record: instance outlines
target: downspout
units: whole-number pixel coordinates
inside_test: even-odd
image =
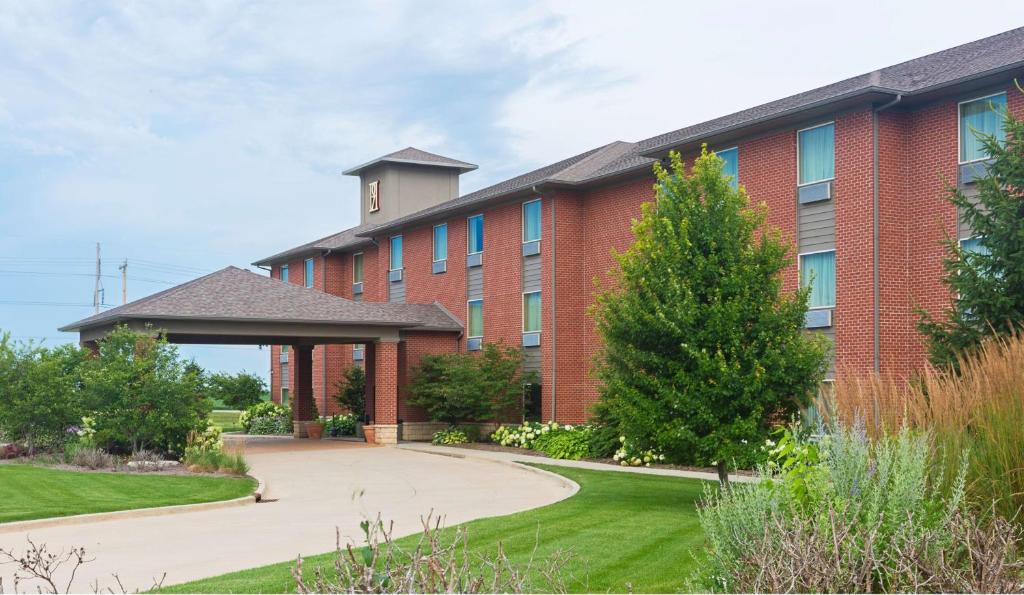
[[[325,343],[322,350],[322,376],[323,398],[323,413],[326,418],[327,411],[327,396],[328,392],[327,381],[327,350],[328,346]],[[322,270],[322,291],[327,294],[327,286],[326,282],[327,274],[327,264],[326,257],[332,253],[333,249],[329,249],[321,254]]]
[[[872,220],[872,240],[873,252],[872,256],[873,276],[873,368],[876,373],[880,372],[880,252],[879,248],[880,230],[879,201],[879,144],[878,140],[879,130],[879,113],[901,102],[903,95],[898,93],[893,100],[873,110],[872,115],[872,139],[873,173]]]
[[[556,221],[555,200],[551,198],[551,222],[550,226],[551,238],[551,293],[550,297],[551,305],[551,377],[550,382],[551,388],[550,392],[551,398],[551,421],[557,420],[557,399],[556,395],[557,379],[557,319],[556,296],[556,233]],[[533,185],[530,190],[542,198],[542,196],[537,185]]]

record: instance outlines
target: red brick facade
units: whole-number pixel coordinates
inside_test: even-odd
[[[797,129],[831,120],[835,125],[835,177],[833,191],[836,255],[835,354],[837,371],[863,372],[875,368],[874,179],[878,178],[878,365],[880,370],[906,376],[925,363],[924,344],[916,329],[915,307],[938,313],[950,303],[942,278],[943,238],[956,233],[956,209],[944,200],[944,186],[958,179],[958,101],[979,96],[976,92],[910,108],[898,105],[877,114],[869,103],[727,144],[738,147],[739,178],[753,201],[767,205],[769,224],[781,230],[784,239],[794,243],[794,264],[785,272],[785,290],[797,288]],[[585,421],[599,389],[591,364],[601,345],[588,312],[596,287],[608,287],[615,262],[613,251],[623,251],[632,243],[631,225],[645,202],[653,199],[653,175],[644,171],[629,179],[580,190],[542,188],[541,279],[543,309],[541,339],[542,416],[572,423]],[[484,341],[520,345],[522,328],[522,203],[537,196],[519,196],[503,198],[478,211],[484,214]],[[464,323],[467,317],[466,214],[442,220],[426,220],[403,230],[406,303],[439,303]],[[443,333],[407,333],[399,343],[379,343],[376,348],[376,394],[396,391],[400,396],[412,369],[423,354],[466,349],[466,339]],[[351,361],[351,345],[316,347],[313,359],[314,395],[320,405],[338,378]],[[389,236],[374,237],[376,245],[357,250],[364,253],[364,301],[387,301]],[[314,258],[314,288],[351,299],[351,251]],[[448,271],[438,275],[431,272],[433,225],[443,222],[448,223]],[[425,416],[400,400],[396,411],[376,404],[377,423],[424,420]],[[1024,116],[1023,96],[1008,81],[1005,87],[1010,110]],[[271,348],[273,395],[280,398],[279,348]],[[302,260],[289,263],[291,283],[303,283]],[[875,120],[877,116],[878,168],[875,172]],[[337,412],[336,406],[330,403],[320,413]]]

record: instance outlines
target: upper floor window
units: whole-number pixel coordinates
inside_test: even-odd
[[[391,237],[390,242],[390,270],[399,270],[403,268],[403,239],[401,235]]]
[[[829,123],[798,131],[798,184],[802,185],[815,183],[834,179],[834,123]]]
[[[529,242],[541,240],[541,199],[537,199],[522,204],[523,222],[523,242]]]
[[[307,258],[304,263],[304,286],[307,288],[312,288],[314,283],[314,262],[312,258]]]
[[[541,332],[541,292],[537,291],[523,294],[523,333]]]
[[[468,218],[468,254],[473,254],[483,252],[483,246],[484,226],[483,215],[478,215]]]
[[[447,260],[448,239],[447,228],[447,224],[440,224],[433,227],[433,261],[436,262]]]
[[[799,262],[801,282],[805,287],[809,286],[811,290],[808,304],[810,308],[829,308],[835,306],[836,283],[835,264],[835,251],[826,251],[799,255]]]
[[[1006,93],[998,94],[960,103],[959,108],[959,121],[960,163],[964,163],[987,159],[989,156],[982,143],[982,136],[993,136],[1001,142],[1005,140],[1005,132],[1003,124],[1003,118],[1006,111]]]
[[[987,246],[983,245],[980,237],[972,237],[974,238],[963,239],[959,241],[960,247],[964,252],[986,255],[990,253],[990,251]]]
[[[468,303],[468,327],[467,338],[479,338],[483,336],[483,300],[470,300]]]
[[[353,254],[353,283],[362,283],[364,276],[364,256],[362,252]]]
[[[282,265],[280,268],[280,280],[284,282],[288,282],[289,278],[289,269],[288,265]]]
[[[730,182],[734,189],[738,187],[738,147],[715,152],[717,156],[724,161],[723,168],[723,174],[731,177]]]

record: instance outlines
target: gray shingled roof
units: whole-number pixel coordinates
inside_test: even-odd
[[[617,141],[609,144],[509,179],[451,200],[364,230],[359,235],[369,237],[401,226],[407,223],[441,216],[448,213],[470,208],[494,198],[526,191],[538,184],[553,182],[571,184],[582,181],[634,149],[634,144]]]
[[[425,165],[457,169],[464,173],[476,169],[477,165],[453,159],[411,147],[388,154],[344,171],[344,175],[357,175],[363,170],[383,162]]]
[[[329,250],[336,251],[341,251],[372,244],[371,238],[361,237],[357,234],[373,227],[373,225],[362,225],[347,229],[331,235],[259,260],[251,263],[255,266],[265,266],[287,261],[293,258],[309,254],[315,254]]]
[[[354,301],[313,289],[287,283],[231,266],[224,269],[65,326],[59,330],[67,332],[129,319],[180,319],[222,321],[297,322],[303,323],[373,325],[430,330],[462,331],[462,324],[438,304],[397,304]]]
[[[682,144],[693,142],[717,133],[777,117],[825,103],[871,92],[911,95],[927,92],[950,84],[1024,66],[1024,27],[989,37],[881,69],[715,119],[649,138],[638,143],[641,154],[650,154]]]

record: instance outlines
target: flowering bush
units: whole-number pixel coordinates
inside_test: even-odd
[[[534,422],[524,422],[518,426],[500,426],[491,436],[492,442],[505,446],[510,446],[528,449],[532,449],[537,438],[559,428],[572,430],[573,426],[560,426],[556,421],[546,423]]]
[[[268,401],[251,406],[241,413],[239,417],[239,422],[246,434],[288,434],[292,432],[291,413],[290,408]]]
[[[184,454],[184,460],[211,453],[222,452],[224,444],[220,428],[208,422],[207,428],[201,432],[191,432],[188,436],[187,443]]]
[[[75,432],[79,440],[79,444],[85,447],[91,447],[95,446],[95,435],[96,431],[94,418],[86,416],[81,418],[81,426],[78,427]]]
[[[462,444],[468,443],[469,439],[466,433],[462,430],[453,428],[450,428],[445,430],[439,431],[433,434],[432,443],[441,445]]]
[[[649,466],[653,463],[665,462],[665,455],[658,452],[652,449],[642,450],[624,436],[620,436],[619,440],[621,445],[613,456],[613,460],[617,461],[622,466]]]
[[[325,418],[321,418],[321,421],[324,425],[324,430],[329,435],[334,437],[341,436],[352,436],[356,434],[357,417],[354,413],[353,414],[337,415]]]
[[[249,467],[241,453],[228,453],[224,451],[224,444],[220,428],[209,422],[207,428],[202,432],[191,432],[188,436],[182,462],[192,471],[229,473],[238,475],[242,475],[248,472]]]

